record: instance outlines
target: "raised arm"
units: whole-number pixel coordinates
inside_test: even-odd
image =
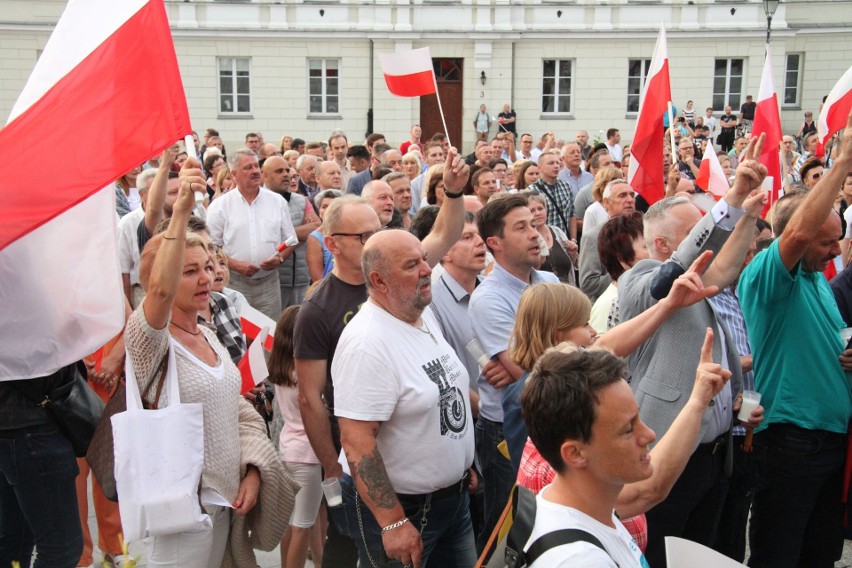
[[[149,235],[153,235],[154,231],[156,227],[164,217],[164,207],[167,191],[168,175],[179,151],[179,147],[175,144],[163,151],[157,173],[149,188],[145,211],[145,226]],[[206,182],[203,182],[205,186],[202,190],[206,193]]]
[[[341,440],[357,491],[361,499],[373,514],[380,528],[388,527],[406,519],[406,514],[398,500],[390,481],[381,455],[378,450],[376,438],[381,423],[372,421],[362,421],[340,418]],[[388,556],[398,560],[405,565],[413,564],[415,568],[419,568],[423,549],[423,544],[418,530],[408,521],[395,528],[382,532],[382,543]]]
[[[779,248],[781,259],[788,271],[793,269],[802,257],[806,249],[816,238],[826,220],[831,212],[833,203],[837,197],[838,190],[852,169],[852,113],[850,113],[842,140],[842,148],[833,166],[827,170],[795,212],[780,237]]]
[[[203,177],[187,176],[182,178],[178,197],[173,209],[171,222],[163,237],[163,242],[155,258],[143,306],[144,314],[147,322],[153,329],[162,329],[169,323],[173,301],[176,295],[183,270],[186,242],[186,230],[189,217],[194,206],[194,198],[193,187],[204,189],[205,183]]]
[[[723,368],[712,360],[713,341],[713,331],[708,327],[702,349],[694,387],[691,396],[666,433],[651,451],[652,462],[654,471],[651,477],[645,480],[625,485],[619,495],[615,505],[616,512],[623,518],[643,513],[665,499],[672,487],[679,477],[697,445],[703,415],[710,401],[720,392],[731,376],[731,372]]]
[[[465,209],[463,197],[455,198],[446,197],[440,209],[432,230],[422,243],[427,255],[427,261],[431,267],[436,266],[440,260],[453,245],[460,239],[464,226]],[[445,164],[443,178],[445,192],[457,194],[463,192],[470,174],[469,167],[459,155],[456,149],[451,147],[448,152]]]

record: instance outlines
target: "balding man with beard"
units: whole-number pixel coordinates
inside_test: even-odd
[[[394,230],[375,233],[365,244],[362,262],[369,298],[343,331],[331,368],[336,396],[335,413],[339,420],[345,460],[340,461],[347,470],[341,481],[345,498],[353,493],[358,515],[352,515],[349,524],[360,556],[362,565],[392,566],[381,558],[397,560],[404,565],[472,566],[476,560],[468,494],[474,448],[469,391],[470,380],[465,367],[443,336],[431,308],[431,271],[423,244],[407,231]]]

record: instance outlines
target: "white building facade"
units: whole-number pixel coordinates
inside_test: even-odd
[[[398,98],[388,92],[375,54],[429,46],[438,74],[439,89],[453,144],[469,149],[474,141],[473,119],[481,103],[495,116],[509,102],[517,114],[518,131],[538,135],[553,130],[558,138],[573,139],[575,131],[585,128],[593,139],[612,126],[621,130],[624,143],[628,143],[634,128],[640,86],[662,21],[666,25],[674,106],[681,108],[692,99],[700,116],[709,105],[719,114],[728,103],[737,111],[747,94],[757,97],[763,65],[766,22],[762,2],[752,0],[340,0],[336,2],[307,0],[170,0],[166,3],[193,126],[200,133],[209,126],[219,130],[228,148],[241,145],[247,131],[262,132],[267,142],[277,142],[283,134],[310,140],[324,140],[332,130],[342,129],[355,144],[371,131],[384,133],[391,144],[406,141],[411,124],[423,124],[425,137],[440,129],[434,97]],[[819,111],[821,101],[852,61],[852,2],[835,0],[782,0],[771,24],[774,74],[785,132],[796,133],[805,110]],[[66,2],[60,0],[0,0],[0,113],[7,117]],[[155,76],[157,61],[139,72],[140,81]]]

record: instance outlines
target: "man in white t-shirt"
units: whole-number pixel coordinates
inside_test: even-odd
[[[553,482],[542,490],[536,498],[537,507],[534,528],[523,550],[528,552],[542,535],[563,529],[580,529],[598,540],[597,544],[581,540],[548,548],[536,558],[529,558],[531,568],[582,566],[586,568],[648,568],[648,564],[635,542],[613,512],[615,501],[625,484],[649,478],[653,473],[649,446],[655,439],[655,433],[641,421],[633,393],[625,379],[628,375],[627,363],[606,350],[575,350],[558,347],[549,350],[540,358],[526,383],[521,402],[529,436],[540,453],[557,472]]]
[[[362,565],[382,567],[392,558],[406,565],[471,566],[477,561],[468,502],[469,471],[475,453],[469,394],[469,377],[465,367],[441,333],[440,327],[431,310],[431,270],[422,244],[409,232],[389,229],[372,235],[363,248],[362,262],[369,298],[343,331],[331,366],[335,395],[335,413],[339,420],[343,450],[340,461],[346,473],[341,480],[351,535],[358,548]]]

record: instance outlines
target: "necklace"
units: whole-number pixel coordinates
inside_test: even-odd
[[[423,323],[424,329],[420,327],[414,326],[413,327],[422,333],[427,334],[431,337],[433,341],[436,345],[438,344],[437,340],[429,328],[424,318]]]
[[[183,327],[172,321],[170,321],[170,324],[185,332],[191,334],[189,335],[197,336],[201,334],[203,332],[199,329],[198,331],[194,332],[193,332]]]

